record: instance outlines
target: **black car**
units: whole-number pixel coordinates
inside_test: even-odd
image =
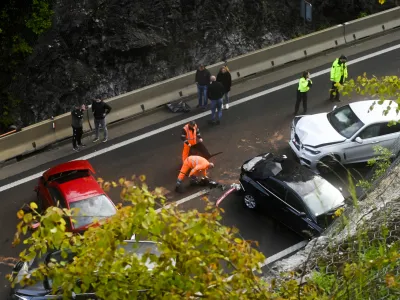
[[[271,153],[265,153],[246,161],[241,167],[240,184],[245,206],[250,209],[257,210],[270,216],[293,230],[303,236],[308,238],[320,234],[333,220],[333,215],[337,209],[344,207],[344,198],[340,191],[327,181],[310,170],[293,161],[286,160],[286,156],[275,156]]]
[[[9,299],[16,300],[33,300],[56,299],[63,299],[62,295],[52,295],[52,280],[46,277],[43,281],[40,281],[33,285],[23,287],[18,284],[13,288],[11,290]],[[59,262],[63,261],[71,263],[75,255],[69,252],[67,258],[61,258],[61,251],[53,251],[44,255],[43,257],[34,259],[29,262],[25,262],[21,261],[16,264],[12,272],[14,280],[23,278],[23,276],[33,272],[34,269],[38,268],[40,264],[47,264],[54,259]],[[139,256],[149,251],[153,254],[159,256],[160,254],[156,243],[151,241],[147,241],[125,240],[126,244],[120,245],[125,251],[125,253],[134,253]],[[76,294],[71,292],[71,299],[89,299],[94,300],[98,299],[94,293]],[[147,266],[150,270],[154,267],[153,263],[149,262],[148,261]]]

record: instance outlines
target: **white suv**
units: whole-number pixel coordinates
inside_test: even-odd
[[[301,164],[309,167],[313,170],[319,172],[326,172],[339,163],[345,164],[361,162],[365,162],[375,156],[374,146],[380,145],[391,150],[394,156],[399,154],[400,146],[398,140],[400,136],[400,124],[387,124],[391,121],[396,121],[400,119],[395,110],[400,109],[396,103],[386,100],[380,105],[374,100],[369,100],[347,104],[328,113],[323,113],[312,115],[298,116],[294,118],[291,127],[291,137],[289,144],[292,149],[299,159]],[[390,104],[390,109],[387,114],[385,112]]]

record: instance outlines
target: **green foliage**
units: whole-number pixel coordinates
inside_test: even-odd
[[[332,274],[327,274],[319,272],[314,272],[311,278],[311,282],[315,283],[318,287],[320,289],[329,295],[333,290],[336,280],[335,276]]]
[[[30,204],[31,214],[21,210],[16,214],[20,222],[17,227],[14,243],[18,244],[24,235],[23,243],[29,247],[20,254],[22,261],[28,261],[51,250],[61,249],[64,261],[51,261],[46,265],[42,264],[29,276],[21,279],[20,284],[29,285],[46,277],[51,278],[53,291],[61,287],[66,300],[73,293],[93,291],[102,299],[271,299],[361,299],[379,299],[386,295],[388,299],[396,299],[399,292],[399,275],[395,271],[400,262],[399,241],[387,242],[390,237],[388,227],[382,226],[381,238],[370,243],[368,232],[361,231],[356,239],[356,251],[351,252],[345,261],[332,262],[322,257],[319,263],[319,271],[314,271],[311,277],[300,286],[292,272],[267,284],[255,275],[265,257],[252,247],[252,242],[239,238],[237,229],[222,226],[220,222],[222,211],[206,200],[205,213],[195,210],[184,212],[174,205],[164,205],[163,189],[151,191],[144,182],[145,176],[135,180],[121,179],[117,182],[105,182],[99,178],[100,185],[107,191],[111,188],[119,187],[121,198],[130,205],[120,206],[116,215],[91,227],[82,235],[74,235],[66,230],[68,218],[76,216],[77,211],[51,207],[41,214],[35,202]],[[146,253],[141,257],[118,248],[134,234],[137,240],[144,239],[158,243],[161,256]],[[29,227],[38,220],[41,225],[35,232],[29,234]],[[67,251],[76,254],[72,262],[66,263]],[[150,261],[155,265],[151,271],[145,265]],[[15,284],[17,279],[10,276],[10,280]],[[161,208],[156,209],[157,203],[161,203]],[[331,251],[338,251],[336,246]]]
[[[367,12],[366,12],[360,12],[357,18],[363,18],[369,15],[368,14]]]
[[[51,27],[51,18],[53,14],[53,11],[49,9],[49,4],[45,1],[33,0],[32,7],[32,13],[31,17],[26,23],[27,28],[31,29],[35,34],[40,35]]]
[[[74,235],[66,231],[66,220],[70,215],[75,216],[76,212],[56,207],[49,208],[42,214],[38,213],[36,205],[30,205],[34,212],[26,214],[21,210],[17,215],[20,220],[15,238],[15,244],[20,243],[20,237],[26,234],[24,242],[29,248],[21,253],[21,257],[25,262],[52,249],[69,250],[76,255],[73,262],[69,264],[58,262],[40,266],[30,277],[22,280],[21,284],[30,284],[47,276],[52,278],[54,293],[60,286],[69,300],[72,290],[76,292],[94,290],[101,299],[136,299],[140,290],[140,296],[146,299],[188,299],[199,293],[205,298],[220,299],[268,299],[266,285],[253,272],[265,260],[264,256],[252,247],[252,243],[239,238],[236,229],[222,226],[219,221],[221,217],[219,209],[207,202],[207,207],[204,213],[195,210],[183,212],[173,205],[156,210],[157,201],[164,201],[161,190],[150,191],[144,183],[139,181],[128,181],[121,179],[118,183],[100,181],[104,189],[119,186],[121,190],[121,196],[129,205],[120,208],[115,216],[105,221],[100,222],[101,226],[93,226],[82,235]],[[140,257],[121,252],[118,247],[125,239],[129,239],[134,234],[143,239],[157,242],[162,255],[158,257],[149,253]],[[27,233],[29,226],[36,220],[40,221],[41,226],[31,234]],[[145,264],[149,260],[156,264],[153,270],[148,270]]]
[[[374,148],[375,158],[369,160],[367,164],[368,164],[368,166],[374,167],[374,171],[372,176],[370,180],[366,180],[364,179],[360,180],[357,184],[357,186],[359,186],[366,190],[367,190],[371,189],[372,185],[373,181],[374,182],[382,176],[383,176],[391,164],[391,160],[393,156],[393,153],[388,149],[381,146],[375,146]]]
[[[10,125],[12,125],[14,121],[12,115],[12,111],[13,111],[18,108],[20,102],[21,101],[13,97],[10,93],[6,93],[2,97],[4,101],[2,104],[2,109],[0,115],[0,124],[7,129]]]
[[[0,7],[0,65],[3,75],[0,79],[0,112],[7,112],[7,116],[0,116],[0,129],[6,129],[9,124],[13,122],[13,112],[17,109],[8,98],[10,97],[6,90],[15,78],[17,69],[22,65],[25,60],[33,51],[32,47],[36,41],[39,35],[43,33],[51,27],[51,20],[53,13],[50,7],[50,0],[34,0],[22,1],[6,0],[1,2]]]
[[[383,104],[383,100],[393,99],[393,102],[400,104],[400,78],[397,76],[384,76],[379,78],[375,76],[369,78],[365,72],[362,76],[358,76],[356,80],[351,79],[344,84],[339,86],[339,90],[341,90],[343,95],[351,96],[354,94],[358,94],[364,96],[368,96],[379,99],[376,103]],[[385,108],[385,113],[388,113],[390,109],[394,109],[391,104]],[[400,106],[396,108],[396,113],[400,112]],[[370,108],[373,109],[375,102]]]

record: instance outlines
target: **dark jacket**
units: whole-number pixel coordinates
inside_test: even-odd
[[[231,74],[228,72],[224,72],[226,73],[219,72],[216,79],[219,82],[221,82],[225,89],[225,92],[228,93],[230,91],[232,82]]]
[[[225,89],[221,82],[213,81],[215,82],[210,83],[208,87],[207,94],[209,99],[212,100],[216,100],[220,99],[224,96],[225,92]]]
[[[211,75],[209,71],[206,69],[205,69],[201,71],[199,70],[197,70],[195,78],[195,82],[202,86],[208,85],[210,83],[210,79]]]
[[[94,115],[94,118],[98,120],[100,119],[104,119],[106,117],[104,116],[108,114],[111,112],[111,108],[108,104],[103,101],[99,102],[93,101],[92,104],[92,111]]]
[[[71,124],[73,128],[80,128],[83,126],[83,122],[84,112],[82,109],[78,108],[73,108],[71,112],[72,120]]]

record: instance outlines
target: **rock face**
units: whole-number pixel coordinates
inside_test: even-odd
[[[53,6],[54,16],[52,29],[40,37],[33,53],[19,72],[17,79],[8,89],[15,97],[21,100],[21,109],[14,114],[24,126],[68,111],[72,105],[78,102],[89,102],[94,97],[109,98],[194,69],[198,63],[211,64],[291,38],[303,30],[302,21],[299,17],[299,1],[265,0],[130,0],[89,0],[83,1],[55,0]],[[314,26],[309,26],[308,31],[319,28],[321,24],[326,26],[334,20],[341,22],[350,19],[356,12],[373,9],[372,4],[375,0],[365,1],[342,0],[343,6],[338,8],[333,1],[314,1]]]

